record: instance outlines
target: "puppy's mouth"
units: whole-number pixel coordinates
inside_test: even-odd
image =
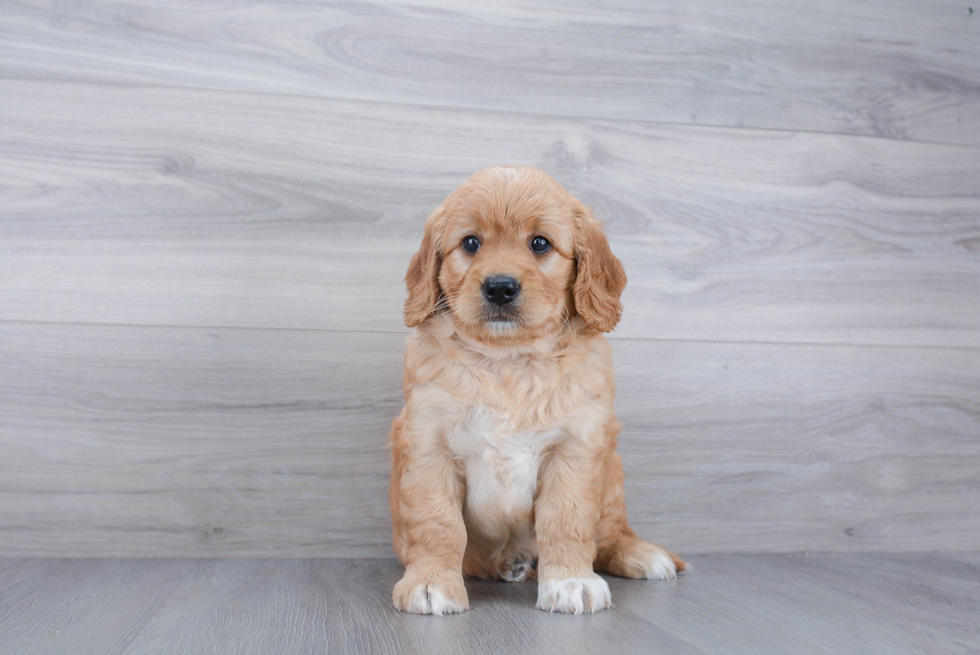
[[[488,309],[484,314],[482,318],[482,322],[489,331],[496,334],[503,334],[516,329],[520,327],[521,323],[518,311],[514,308],[506,307],[508,308],[498,308]]]
[[[518,327],[518,323],[513,321],[490,321],[485,324],[490,333],[496,335],[502,335],[509,334]]]

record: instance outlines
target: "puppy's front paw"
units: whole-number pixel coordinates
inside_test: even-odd
[[[536,608],[548,611],[564,613],[580,614],[587,611],[591,613],[611,607],[611,595],[607,582],[593,573],[591,577],[571,578],[560,580],[539,580]]]
[[[469,609],[468,598],[462,576],[458,573],[451,571],[445,571],[423,575],[407,570],[405,575],[394,587],[392,597],[395,608],[409,613],[438,615],[459,613]]]

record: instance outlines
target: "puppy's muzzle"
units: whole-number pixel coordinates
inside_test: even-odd
[[[506,305],[516,299],[520,292],[520,285],[516,279],[511,277],[490,277],[485,279],[483,286],[483,294],[487,301],[500,306]]]

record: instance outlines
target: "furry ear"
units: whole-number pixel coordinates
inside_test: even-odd
[[[622,311],[620,296],[628,282],[621,262],[611,251],[600,222],[593,218],[590,211],[582,208],[578,213],[578,229],[576,249],[577,272],[573,288],[573,295],[576,311],[590,326],[602,332],[612,331],[619,322]]]
[[[419,250],[412,258],[405,277],[408,294],[404,309],[404,319],[406,326],[414,328],[423,322],[433,311],[441,298],[441,291],[438,280],[441,266],[441,234],[445,221],[443,215],[443,206],[439,206],[425,221],[425,232]]]

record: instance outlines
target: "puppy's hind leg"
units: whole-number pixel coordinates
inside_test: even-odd
[[[601,516],[596,528],[597,551],[594,565],[595,571],[603,571],[620,577],[639,579],[674,579],[677,573],[686,569],[686,564],[682,559],[660,546],[637,538],[627,523],[623,481],[622,458],[611,448],[606,461]]]
[[[513,560],[502,564],[499,575],[504,581],[511,582],[522,582],[528,579],[535,577],[537,566],[537,557],[518,557]]]

